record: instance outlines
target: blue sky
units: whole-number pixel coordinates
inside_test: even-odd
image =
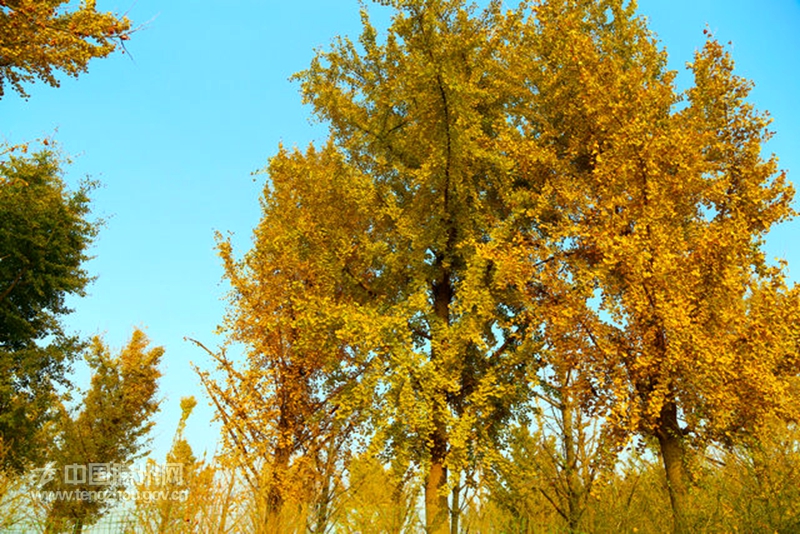
[[[326,135],[321,127],[309,123],[309,110],[301,105],[298,87],[286,79],[309,64],[314,48],[324,47],[337,34],[356,36],[359,31],[358,0],[297,0],[292,2],[233,0],[224,3],[195,0],[98,0],[98,9],[127,13],[134,23],[146,25],[128,41],[129,54],[95,61],[79,80],[65,79],[60,89],[32,85],[28,102],[8,93],[0,103],[0,135],[11,143],[52,136],[73,159],[65,174],[70,184],[89,174],[105,184],[95,195],[95,213],[109,220],[96,242],[88,268],[97,278],[88,297],[75,301],[68,325],[86,334],[101,333],[114,348],[124,344],[135,325],[145,327],[154,344],[166,347],[161,392],[164,399],[154,436],[155,455],[162,458],[168,449],[178,420],[180,396],[195,395],[200,402],[186,432],[196,451],[213,450],[217,434],[208,426],[213,413],[188,362],[208,367],[204,354],[182,339],[193,336],[210,346],[220,343],[213,333],[225,310],[222,270],[214,251],[214,231],[233,232],[240,252],[246,249],[259,216],[259,197],[265,177],[250,174],[264,166],[279,144],[303,146]],[[756,82],[750,101],[772,113],[777,134],[765,150],[775,152],[793,180],[800,169],[800,0],[693,0],[641,0],[639,7],[670,54],[670,67],[681,71],[701,44],[706,26],[723,42],[731,41],[738,73]],[[800,225],[793,221],[772,232],[766,245],[770,256],[788,259],[795,280],[800,269],[800,248],[795,241]],[[75,383],[86,388],[89,376],[79,372]],[[679,83],[690,83],[690,77],[681,74]]]

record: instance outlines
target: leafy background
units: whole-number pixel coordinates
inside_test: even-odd
[[[205,398],[188,362],[206,366],[205,354],[183,339],[187,335],[214,346],[218,341],[213,333],[224,312],[222,269],[214,250],[213,231],[233,232],[238,251],[248,249],[251,231],[260,219],[258,199],[266,176],[251,176],[274,154],[279,143],[301,147],[324,136],[323,129],[308,122],[309,110],[302,107],[297,86],[286,79],[309,64],[314,48],[325,47],[335,35],[359,35],[358,1],[301,0],[294,2],[239,0],[224,3],[193,0],[98,0],[98,9],[126,13],[140,28],[127,43],[128,51],[90,64],[90,73],[77,80],[65,79],[58,90],[39,84],[31,87],[28,102],[9,92],[0,102],[2,133],[10,143],[51,136],[74,161],[66,170],[68,183],[75,184],[87,174],[106,184],[94,197],[95,214],[109,220],[98,238],[87,270],[98,277],[87,297],[72,303],[76,310],[65,324],[85,334],[101,333],[112,347],[122,347],[135,326],[144,326],[154,344],[165,346],[161,391],[165,399],[154,435],[154,457],[165,456],[180,416],[179,398],[188,395]],[[678,84],[691,81],[682,68],[702,42],[706,27],[722,42],[731,42],[738,73],[756,82],[750,101],[772,113],[777,134],[766,148],[780,156],[782,169],[800,170],[800,64],[800,1],[772,0],[767,2],[706,0],[641,0],[639,8],[670,53],[670,67],[679,71]],[[768,256],[785,258],[790,266],[800,263],[797,220],[772,231],[767,242]],[[196,451],[213,451],[219,432],[207,423],[214,413],[202,400],[185,432]],[[369,5],[379,26],[386,23],[387,9]],[[88,388],[89,371],[78,368],[76,385]],[[799,280],[796,266],[790,279]]]

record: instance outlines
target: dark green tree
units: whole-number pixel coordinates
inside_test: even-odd
[[[62,320],[71,311],[67,304],[67,296],[83,296],[90,278],[83,266],[88,257],[88,248],[96,235],[98,223],[90,220],[90,193],[95,184],[86,181],[75,191],[69,191],[62,180],[59,157],[49,149],[29,156],[13,155],[0,164],[0,468],[20,472],[29,462],[37,459],[42,448],[36,445],[43,426],[53,415],[57,398],[56,385],[67,386],[66,374],[74,357],[82,348],[82,341],[64,331]]]

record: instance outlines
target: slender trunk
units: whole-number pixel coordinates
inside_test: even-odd
[[[565,473],[567,497],[567,519],[569,532],[577,532],[583,511],[581,503],[583,490],[578,469],[578,456],[577,445],[575,441],[575,404],[569,391],[565,388],[561,406],[565,460]]]
[[[227,487],[224,499],[221,504],[221,513],[215,518],[216,527],[218,532],[227,532],[227,518],[229,511],[232,507],[234,486],[235,482],[232,478],[227,478],[231,476],[229,474],[225,477]]]
[[[283,411],[286,407],[282,406],[282,412],[279,418],[277,431],[278,435],[272,467],[266,489],[266,527],[269,532],[280,532],[282,528],[282,511],[285,499],[284,493],[286,484],[286,475],[288,471],[291,452],[290,426],[287,417]]]
[[[686,467],[686,458],[683,437],[678,421],[676,404],[672,400],[663,405],[655,433],[658,440],[664,464],[669,493],[673,514],[674,534],[684,534],[689,533],[686,514],[688,508],[688,475]]]
[[[327,529],[330,517],[333,501],[336,491],[336,487],[337,481],[335,480],[336,472],[337,445],[338,425],[334,425],[331,430],[326,453],[325,464],[325,468],[321,482],[322,484],[322,491],[317,504],[315,528],[315,533],[324,533]]]
[[[427,476],[425,489],[426,529],[426,534],[449,534],[448,501],[445,489],[447,482],[447,471],[445,464],[448,448],[448,442],[446,422],[446,412],[448,408],[445,400],[434,399],[433,414],[433,423],[434,427],[429,446],[430,460],[430,470]],[[439,256],[436,263],[441,270],[440,278],[432,284],[432,290],[434,313],[438,320],[444,325],[450,325],[449,307],[453,298],[453,288],[451,282],[449,269],[445,268],[443,264],[443,257]],[[437,360],[437,354],[432,350],[431,355],[431,361]],[[438,372],[448,372],[440,367]]]
[[[325,481],[317,508],[316,513],[316,519],[314,523],[315,527],[314,533],[324,533],[327,528],[329,516],[329,509],[332,497],[332,488],[329,486],[328,481]]]
[[[459,472],[456,476],[455,483],[451,493],[452,497],[451,508],[451,523],[450,534],[458,534],[459,530],[460,502],[461,477]]]

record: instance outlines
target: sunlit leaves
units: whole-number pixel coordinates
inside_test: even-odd
[[[345,415],[362,414],[375,451],[421,467],[426,477],[426,528],[435,533],[446,523],[447,493],[456,501],[462,475],[473,485],[476,471],[496,462],[512,417],[528,424],[532,397],[570,400],[570,413],[602,422],[599,434],[612,454],[637,434],[659,439],[665,456],[683,462],[686,446],[729,440],[768,412],[795,417],[790,401],[797,348],[797,290],[786,287],[784,271],[767,263],[760,248],[768,228],[792,216],[792,190],[773,159],[761,156],[769,120],[746,102],[750,84],[733,74],[733,64],[723,48],[710,39],[691,64],[696,84],[684,94],[678,91],[662,50],[631,2],[617,0],[525,2],[506,13],[496,1],[482,11],[457,0],[390,1],[396,12],[385,35],[380,35],[363,12],[363,32],[357,41],[340,38],[318,53],[308,69],[295,76],[316,117],[330,127],[330,138],[324,148],[278,152],[269,165],[263,215],[252,250],[239,261],[226,241],[219,246],[233,290],[226,327],[231,339],[247,345],[248,370],[236,371],[229,360],[218,359],[228,376],[226,417],[276,432],[268,450],[286,434],[277,429],[284,413],[317,424],[324,405]],[[275,401],[286,393],[285,413]]]
[[[28,96],[23,86],[38,79],[52,86],[59,86],[55,71],[61,71],[70,76],[77,76],[86,71],[89,59],[108,56],[123,41],[129,39],[130,23],[127,18],[96,11],[95,0],[86,0],[71,8],[66,0],[7,0],[0,3],[0,98],[7,84],[22,96]]]
[[[160,373],[159,366],[165,350],[160,347],[151,347],[145,334],[139,329],[133,331],[130,342],[113,357],[108,347],[98,338],[93,339],[87,354],[87,362],[92,370],[91,386],[82,399],[78,409],[71,413],[64,409],[57,423],[56,441],[48,459],[61,471],[65,466],[99,464],[126,466],[140,457],[149,440],[149,433],[155,423],[152,419],[159,407],[160,401],[157,396]],[[50,504],[47,516],[48,525],[55,530],[67,528],[78,530],[95,522],[115,503],[112,499],[72,500],[55,500]],[[47,490],[74,490],[87,491],[97,489],[94,481],[85,479],[78,485],[59,477],[43,488]],[[110,490],[133,490],[122,480],[116,480],[104,487]]]

